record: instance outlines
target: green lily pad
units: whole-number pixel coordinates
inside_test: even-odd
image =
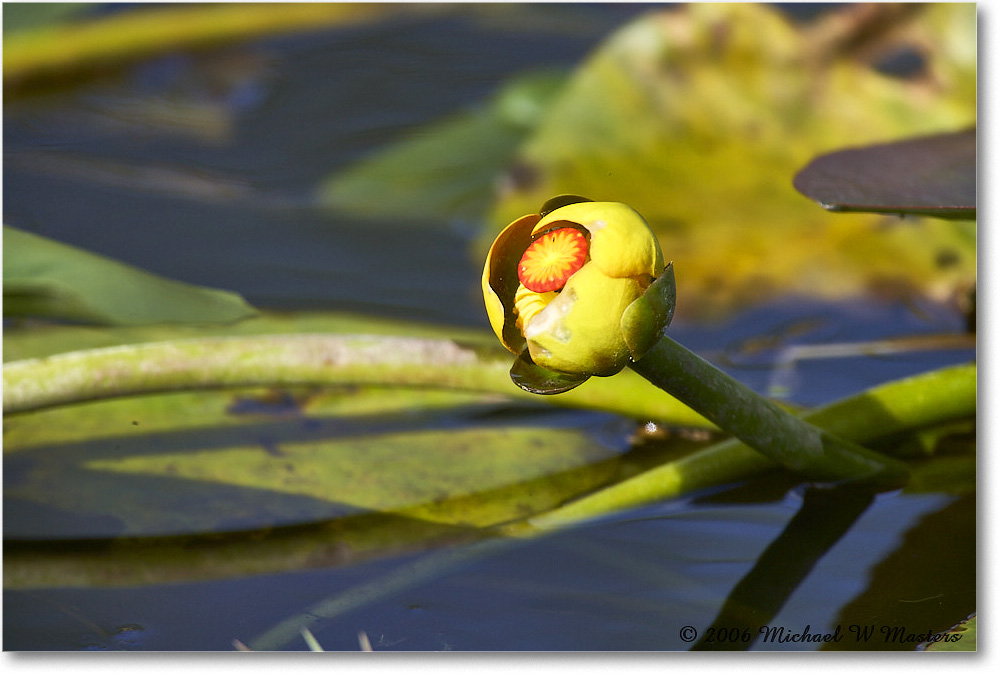
[[[3,283],[4,317],[23,316],[68,319],[91,323],[127,325],[178,322],[211,323],[230,323],[255,315],[256,311],[237,293],[201,287],[163,278],[119,262],[9,226],[3,226]]]
[[[4,589],[101,586],[124,587],[235,578],[248,575],[287,573],[291,571],[352,565],[381,556],[399,555],[477,538],[480,531],[440,524],[399,515],[378,513],[334,520],[313,525],[254,532],[251,536],[226,535],[72,542],[60,542],[58,546],[7,541],[4,546]]]
[[[418,421],[452,410],[456,415],[471,405],[479,414],[506,402],[501,397],[465,392],[400,388],[343,386],[325,389],[272,387],[233,390],[225,394],[215,391],[193,391],[167,395],[119,398],[88,404],[52,408],[32,414],[7,416],[4,420],[3,438],[5,455],[76,444],[105,443],[132,444],[174,433],[195,435],[209,431],[216,434],[242,427],[273,425],[276,430],[307,423],[310,417],[348,419],[369,424],[386,419]]]

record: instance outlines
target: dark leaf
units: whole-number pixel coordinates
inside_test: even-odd
[[[818,157],[795,176],[794,187],[830,211],[859,211],[925,215],[954,219],[974,219],[976,215],[976,132],[974,128],[959,132],[934,135],[896,142],[842,150]]]

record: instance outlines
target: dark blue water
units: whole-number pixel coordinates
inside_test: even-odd
[[[314,207],[312,188],[327,175],[449,113],[475,106],[511,75],[544,66],[572,67],[609,32],[647,7],[623,5],[548,5],[522,8],[511,22],[484,11],[423,18],[405,17],[349,28],[263,41],[203,53],[166,55],[53,93],[4,102],[4,221],[184,281],[235,290],[259,307],[281,310],[338,310],[486,329],[479,284],[480,262],[469,252],[475,229],[445,213],[438,228],[424,229],[330,213]],[[737,587],[779,586],[792,572],[764,556],[803,511],[805,487],[781,475],[647,507],[472,561],[341,614],[313,616],[310,629],[327,650],[356,650],[363,630],[376,650],[683,650],[699,644]],[[763,625],[818,632],[873,626],[874,639],[842,643],[841,648],[914,649],[913,641],[883,639],[882,627],[911,626],[914,634],[945,629],[975,609],[975,497],[895,493],[880,496],[848,523],[826,551],[783,555],[809,571],[768,614],[752,613]],[[4,647],[9,650],[229,650],[235,640],[260,648],[305,649],[302,637],[257,642],[285,618],[313,613],[324,600],[391,576],[435,553],[396,555],[352,566],[318,565],[313,569],[230,579],[117,588],[62,587],[4,591]],[[865,301],[837,305],[793,298],[754,308],[714,325],[676,325],[675,338],[717,362],[760,392],[773,388],[775,351],[755,353],[742,349],[747,338],[784,334],[793,324],[810,323],[797,343],[849,342],[957,330],[963,320],[950,312]],[[970,359],[968,350],[802,361],[782,383],[798,404],[817,405],[891,379]],[[740,646],[762,649],[815,649],[816,644],[755,640]],[[156,122],[177,102],[204,111],[197,123],[179,114]],[[625,444],[621,427],[613,424],[616,444]]]

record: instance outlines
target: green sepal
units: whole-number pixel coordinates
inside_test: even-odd
[[[563,373],[547,369],[533,362],[526,348],[520,354],[514,362],[510,370],[510,377],[517,386],[529,393],[547,395],[563,393],[577,387],[588,379],[590,375],[584,375]]]
[[[624,339],[633,360],[639,360],[657,343],[672,320],[676,303],[676,288],[672,262],[667,264],[663,272],[649,287],[644,294],[631,303],[624,311],[621,318],[621,326]]]

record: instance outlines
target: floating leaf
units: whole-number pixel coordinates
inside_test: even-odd
[[[327,390],[243,390],[236,392],[192,392],[97,402],[5,418],[5,583],[9,588],[73,584],[123,585],[211,578],[349,563],[480,534],[480,528],[543,510],[629,473],[652,459],[628,460],[586,430],[564,427],[558,419],[506,415],[484,423],[483,415],[497,410],[498,398],[463,393],[374,388]],[[128,538],[129,543],[38,548],[31,541]],[[257,529],[253,537],[218,535]]]
[[[795,176],[794,184],[797,189],[830,211],[858,211],[926,215],[942,218],[974,219],[976,215],[976,130],[972,129],[954,133],[940,134],[890,143],[837,151],[817,158]]]
[[[196,435],[210,429],[217,434],[236,427],[271,426],[276,431],[305,423],[308,417],[327,418],[356,418],[357,425],[371,425],[380,420],[381,427],[390,426],[389,418],[403,424],[447,414],[448,409],[458,416],[471,405],[479,415],[506,401],[494,395],[442,390],[344,386],[321,390],[313,388],[259,388],[239,389],[224,393],[213,391],[183,392],[174,394],[124,398],[55,408],[28,415],[7,416],[4,420],[4,451],[7,455],[74,444],[134,444],[171,435]]]
[[[227,579],[256,574],[272,574],[356,564],[374,557],[397,555],[479,537],[478,531],[419,520],[395,514],[374,514],[312,525],[258,532],[252,536],[172,537],[117,541],[62,542],[57,546],[7,541],[4,546],[4,585],[5,589],[26,588],[107,586],[123,587],[215,579]]]
[[[234,322],[254,315],[256,311],[237,294],[169,280],[119,262],[9,226],[3,226],[3,295],[5,316],[36,316],[75,320],[100,324],[133,324],[175,322],[219,323]]]

